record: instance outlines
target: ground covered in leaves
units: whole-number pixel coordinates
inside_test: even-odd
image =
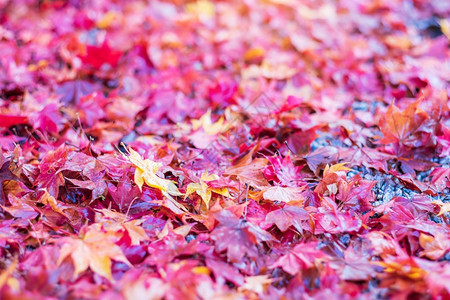
[[[158,1],[64,1],[0,0],[0,299],[326,299],[448,299],[450,291],[449,184],[450,169],[449,66],[450,6],[449,1],[401,0],[332,0]]]

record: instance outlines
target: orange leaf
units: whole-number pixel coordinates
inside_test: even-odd
[[[431,259],[436,260],[440,259],[450,248],[450,240],[445,234],[439,233],[436,234],[435,237],[425,234],[421,233],[419,238],[419,242],[424,251],[422,251],[420,255]]]
[[[75,268],[74,277],[76,278],[81,273],[85,271],[89,268],[94,272],[106,278],[111,281],[113,281],[111,270],[112,260],[119,261],[131,266],[129,262],[118,245],[117,246],[108,234],[101,231],[96,227],[92,226],[88,228],[84,227],[82,230],[87,231],[80,237],[65,237],[61,239],[62,245],[57,264],[59,265],[67,258],[71,259]]]
[[[39,201],[41,203],[45,205],[49,205],[52,209],[52,210],[61,214],[62,215],[67,217],[67,216],[62,209],[64,208],[64,205],[60,202],[56,200],[53,196],[49,194],[47,190],[44,190],[44,194],[41,197]]]
[[[226,176],[234,176],[238,177],[241,181],[245,182],[252,186],[257,187],[267,186],[268,183],[262,171],[267,164],[268,160],[265,158],[260,158],[252,159],[253,154],[259,146],[259,142],[255,147],[250,150],[246,155],[237,160],[235,164],[231,167],[226,170],[224,174]]]
[[[391,104],[385,114],[380,120],[380,127],[384,137],[380,142],[386,144],[397,142],[402,143],[410,136],[415,133],[415,132],[428,117],[427,113],[417,107],[421,102],[419,100],[410,104],[404,111],[400,111],[400,109],[392,103]]]

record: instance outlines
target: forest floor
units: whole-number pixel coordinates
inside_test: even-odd
[[[145,1],[83,0],[62,1],[0,0],[0,299],[388,299],[450,299],[450,112],[449,108],[450,54],[450,2],[439,0],[343,0]]]

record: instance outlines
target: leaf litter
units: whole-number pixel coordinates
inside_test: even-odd
[[[442,1],[292,1],[288,0],[252,1],[21,1],[1,1],[0,47],[0,299],[273,299],[346,298],[445,299],[449,297],[450,137],[449,80],[449,6]]]

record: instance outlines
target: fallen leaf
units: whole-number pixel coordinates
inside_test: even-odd
[[[208,210],[209,208],[209,203],[211,199],[213,192],[217,194],[222,195],[226,197],[230,197],[227,188],[220,188],[210,187],[207,182],[219,180],[219,177],[214,174],[209,175],[207,171],[202,174],[200,179],[200,183],[189,183],[186,190],[185,197],[186,198],[194,192],[198,194],[202,199]]]
[[[275,186],[271,186],[273,187],[270,187],[264,191],[263,196],[265,200],[285,202],[285,203],[294,202],[300,203],[300,204],[304,202],[304,198],[301,194],[302,190],[301,188],[285,187]]]
[[[56,264],[61,265],[66,258],[70,259],[75,267],[74,278],[78,278],[78,276],[89,268],[94,272],[102,276],[111,281],[114,281],[111,272],[112,260],[121,262],[131,267],[131,265],[122,252],[119,246],[114,243],[110,238],[107,233],[101,231],[94,227],[87,227],[79,237],[65,237],[58,240],[58,242],[61,246],[60,255]]]
[[[437,233],[434,237],[423,233],[421,233],[419,237],[419,242],[424,251],[422,251],[420,255],[435,260],[439,259],[447,253],[450,248],[450,240],[446,234],[441,233]]]
[[[419,108],[420,101],[415,101],[408,106],[403,112],[392,102],[385,114],[380,120],[379,125],[385,137],[379,141],[382,143],[387,144],[396,142],[401,144],[409,142],[407,141],[428,118],[427,113]]]
[[[291,205],[287,205],[282,208],[269,212],[266,217],[265,223],[269,225],[274,224],[283,232],[287,230],[291,226],[293,226],[300,232],[304,231],[303,230],[301,225],[302,221],[308,220],[310,217],[306,210],[302,207]]]
[[[271,267],[272,268],[280,267],[289,274],[294,275],[298,274],[300,271],[308,269],[313,267],[322,260],[326,258],[326,255],[321,251],[317,249],[318,244],[315,242],[310,242],[308,243],[302,243],[297,245],[285,255],[279,258]]]
[[[240,262],[245,255],[255,258],[259,253],[257,246],[258,243],[270,241],[275,239],[267,232],[257,226],[246,221],[238,218],[229,211],[223,210],[215,217],[219,222],[219,226],[211,232],[211,237],[215,242],[215,246],[217,251],[221,252],[225,250],[227,251],[227,256],[231,262]]]

